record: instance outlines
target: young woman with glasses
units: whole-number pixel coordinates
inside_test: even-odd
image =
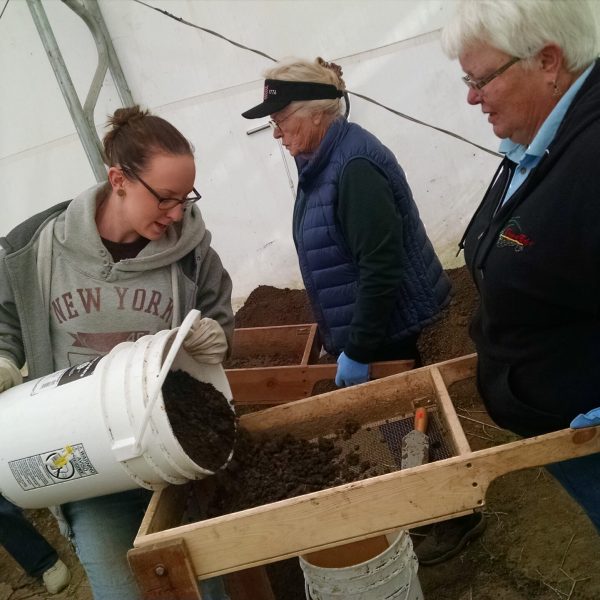
[[[200,197],[194,186],[196,174],[193,151],[189,142],[172,124],[135,106],[117,110],[109,121],[111,128],[102,141],[108,169],[106,182],[94,186],[73,199],[28,219],[0,241],[0,392],[21,382],[20,369],[26,362],[32,379],[93,359],[110,351],[117,343],[178,326],[192,308],[200,309],[206,325],[219,333],[223,355],[232,336],[231,281],[215,251],[210,246],[211,236],[195,203]],[[126,553],[131,547],[150,495],[142,489],[69,503],[61,507],[80,559],[85,568],[96,600],[136,600],[140,597],[127,564]],[[220,600],[227,598],[218,580],[209,580],[201,585],[203,599]]]

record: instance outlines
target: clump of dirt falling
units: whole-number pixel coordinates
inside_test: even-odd
[[[225,463],[234,444],[236,430],[235,415],[224,395],[211,384],[197,380],[186,372],[179,370],[169,372],[162,387],[163,398],[167,414],[174,434],[188,456],[198,465],[208,470],[215,471]]]
[[[347,440],[361,427],[356,423],[348,423],[334,436],[310,440],[298,439],[290,435],[253,436],[243,429],[238,431],[233,458],[227,466],[209,479],[213,491],[207,496],[204,482],[193,482],[198,488],[193,495],[201,501],[201,518],[210,518],[325,489],[373,475],[369,472],[371,465],[367,461],[360,462],[356,453],[343,453],[341,448],[336,445],[336,437]]]

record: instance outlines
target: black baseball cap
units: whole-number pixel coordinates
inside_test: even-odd
[[[242,116],[248,119],[252,119],[264,117],[277,112],[281,110],[294,101],[329,99],[341,98],[343,95],[343,91],[337,89],[334,85],[312,82],[290,81],[270,79],[266,79],[264,85],[263,102],[243,113]]]

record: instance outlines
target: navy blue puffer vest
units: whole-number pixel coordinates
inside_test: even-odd
[[[338,187],[344,168],[352,159],[361,158],[369,160],[386,176],[392,187],[393,195],[403,222],[403,277],[398,290],[396,306],[388,329],[388,339],[395,341],[415,334],[438,317],[441,309],[449,300],[450,284],[427,236],[403,172],[391,151],[374,136],[359,126],[340,118],[332,123],[315,154],[307,162],[297,158],[299,174],[298,192],[294,210],[293,231],[302,277],[314,311],[325,349],[336,356],[343,350],[347,342],[356,300],[359,275],[358,265],[353,261],[336,219]]]

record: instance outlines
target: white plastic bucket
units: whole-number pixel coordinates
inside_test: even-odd
[[[341,568],[324,568],[312,564],[304,557],[300,556],[300,565],[304,573],[307,600],[423,600],[423,595],[417,575],[418,565],[410,537],[406,531],[400,531],[389,547],[377,556],[355,565]]]
[[[212,384],[231,404],[232,394],[222,366],[196,363],[181,346],[185,334],[199,313],[192,310],[180,327],[119,344],[107,356],[16,386],[0,395],[0,492],[16,505],[26,508],[38,508],[142,487],[155,490],[169,484],[179,484],[213,474],[192,461],[174,435],[164,405],[160,387],[168,371],[181,369],[198,380]]]

